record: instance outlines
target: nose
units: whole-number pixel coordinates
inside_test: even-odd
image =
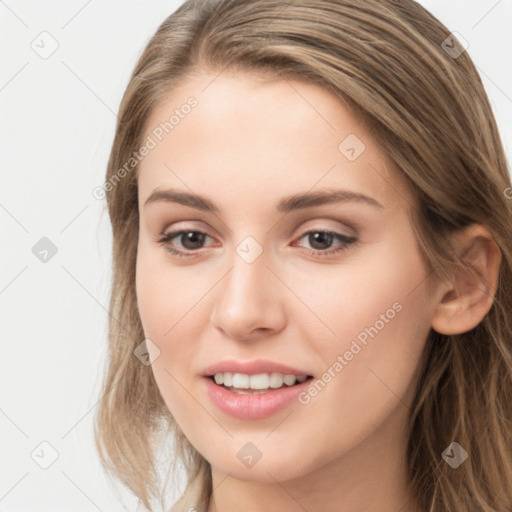
[[[252,262],[248,262],[235,251],[230,269],[216,288],[216,294],[211,319],[212,325],[219,330],[226,336],[241,341],[248,341],[273,335],[281,331],[285,324],[285,316],[281,299],[284,287],[273,271],[268,268],[268,261],[264,252]]]

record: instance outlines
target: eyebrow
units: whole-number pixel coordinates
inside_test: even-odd
[[[384,208],[384,206],[375,199],[360,193],[341,189],[329,189],[311,192],[298,193],[284,198],[279,201],[276,208],[278,212],[287,213],[294,211],[323,205],[327,204],[353,202],[365,204],[378,208]],[[161,202],[177,203],[182,205],[187,206],[206,212],[220,214],[220,209],[211,201],[206,197],[173,189],[167,189],[165,190],[154,190],[144,203],[144,207],[152,203]]]

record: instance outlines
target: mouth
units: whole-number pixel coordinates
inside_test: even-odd
[[[226,390],[235,394],[248,395],[254,395],[271,393],[278,390],[295,387],[314,378],[310,375],[302,375],[284,374],[276,372],[256,374],[252,375],[240,373],[223,372],[219,372],[207,377],[218,386]]]

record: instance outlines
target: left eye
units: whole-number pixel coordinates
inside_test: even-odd
[[[160,245],[165,245],[167,250],[172,254],[179,257],[192,257],[196,256],[206,238],[212,238],[204,232],[192,230],[182,230],[173,232],[161,234],[157,240]],[[306,237],[309,243],[317,248],[310,249],[306,249],[306,253],[314,255],[324,256],[336,254],[348,249],[350,245],[354,244],[357,240],[356,238],[347,236],[336,232],[330,231],[319,230],[305,232],[298,240],[301,240]],[[179,239],[184,250],[177,249],[171,245],[171,241],[176,238]],[[329,248],[335,239],[339,240],[341,244],[338,248],[332,249]]]
[[[347,236],[336,232],[319,230],[317,231],[309,231],[302,235],[299,239],[300,240],[307,236],[308,244],[309,242],[313,247],[316,245],[321,247],[306,251],[310,254],[319,255],[332,255],[348,249],[350,245],[356,242],[356,238]],[[331,246],[334,239],[338,239],[342,244],[336,249],[326,250],[325,244]]]

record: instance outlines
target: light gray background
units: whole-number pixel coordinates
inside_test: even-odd
[[[119,102],[138,55],[161,22],[180,5],[181,1],[91,1],[29,2],[0,0],[0,104],[1,156],[0,213],[1,233],[0,296],[2,357],[0,363],[0,511],[67,511],[84,512],[123,510],[122,505],[99,466],[92,438],[92,419],[99,396],[99,380],[105,358],[110,274],[111,233],[104,202],[93,198],[92,190],[103,183]],[[423,5],[470,44],[468,50],[479,69],[496,114],[509,159],[512,153],[512,0],[422,0]],[[48,59],[42,59],[30,45],[45,30],[58,42],[58,49]],[[44,264],[32,253],[32,248],[42,237],[49,237],[59,251]],[[51,462],[51,449],[39,443],[48,441],[60,455],[48,469],[42,469],[30,456],[42,463]],[[128,510],[137,510],[137,499],[122,492]]]

